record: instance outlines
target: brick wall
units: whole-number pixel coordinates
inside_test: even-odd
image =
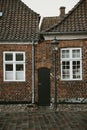
[[[47,42],[38,43],[40,44],[36,45],[35,50],[35,98],[37,103],[38,101],[38,69],[40,68],[44,68],[45,67],[49,69],[51,69],[52,65],[52,53],[51,46],[49,41],[45,41]]]
[[[26,45],[16,44],[12,45],[0,44],[0,101],[31,101],[32,95],[32,46],[30,45],[24,44]],[[60,41],[58,53],[57,72],[57,95],[58,99],[61,98],[87,98],[87,40],[75,40],[71,41],[67,40],[69,41]],[[60,70],[61,72],[60,65],[60,49],[67,47],[81,47],[82,49],[82,80],[78,81],[61,81],[60,76]],[[25,59],[26,65],[26,81],[24,82],[4,82],[3,79],[3,52],[6,51],[25,51],[26,57],[26,61]],[[53,59],[52,50],[51,46],[50,41],[46,41],[39,43],[36,45],[35,46],[35,101],[38,102],[38,69],[41,68],[45,67],[49,69],[50,69],[50,92],[51,98],[54,97],[54,89],[53,82],[54,84],[53,71]]]
[[[32,60],[31,56],[32,58],[32,49],[31,45],[24,45],[18,44],[20,45],[15,44],[11,45],[13,44],[9,45],[3,44],[4,45],[0,45],[0,101],[31,101],[31,95],[32,79],[32,68],[31,66]],[[3,52],[5,51],[24,51],[25,53],[25,64],[26,70],[25,68],[26,74],[26,81],[24,82],[9,82],[3,81]]]
[[[86,75],[87,71],[87,50],[86,52],[87,46],[87,40],[69,40],[65,41],[60,41],[58,54],[57,73],[57,97],[60,98],[87,98],[87,73]],[[81,47],[82,49],[82,60],[83,58],[82,63],[82,80],[78,81],[61,81],[60,74],[61,69],[60,64],[60,50],[61,48],[65,48],[69,47],[67,48]],[[50,41],[44,41],[46,42],[38,43],[40,44],[36,46],[35,55],[36,62],[35,63],[35,67],[36,71],[35,69],[36,91],[35,89],[36,95],[36,99],[38,102],[38,94],[37,96],[38,90],[38,71],[37,71],[39,68],[46,67],[50,69],[53,76],[53,64],[52,53],[52,49],[50,43]],[[51,97],[51,98],[54,97],[53,77],[51,76],[50,75],[51,89],[51,93],[50,91]]]
[[[59,81],[58,90],[58,94],[60,98],[78,98],[78,97],[80,98],[85,97],[83,98],[87,98],[87,73],[86,75],[87,69],[87,63],[86,65],[87,61],[87,55],[86,50],[87,48],[85,44],[86,44],[84,40],[83,41],[79,40],[74,40],[72,41],[65,41],[61,42],[60,47],[60,48],[67,47],[81,47],[82,49],[82,80],[78,81],[79,80],[75,81],[68,81],[64,82],[60,80]]]

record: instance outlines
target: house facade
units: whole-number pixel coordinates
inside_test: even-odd
[[[57,97],[57,101],[70,100],[76,101],[77,100],[84,101],[87,97],[87,69],[86,65],[87,61],[87,18],[87,0],[80,0],[74,8],[67,14],[65,14],[65,7],[60,7],[60,15],[55,17],[44,17],[41,26],[39,33],[39,27],[40,15],[35,12],[28,7],[20,0],[7,0],[7,4],[5,0],[0,0],[0,102],[21,102],[28,103],[32,102],[33,103],[37,102],[40,105],[49,105],[53,101],[55,97],[54,78],[54,59],[53,54],[52,47],[51,43],[54,38],[58,39],[58,51],[56,59],[56,74],[57,72],[56,78],[57,92],[56,90]]]
[[[49,70],[50,71],[50,101],[54,100],[55,98],[55,87],[53,83],[54,81],[53,59],[52,52],[51,43],[55,36],[58,41],[59,45],[58,44],[57,63],[56,67],[57,66],[56,70],[57,76],[56,75],[57,88],[56,92],[57,96],[57,101],[77,102],[81,102],[86,101],[87,97],[87,75],[86,73],[87,69],[86,65],[87,61],[87,24],[86,20],[87,12],[87,0],[80,0],[74,8],[67,14],[65,14],[64,7],[60,8],[62,9],[63,17],[61,18],[60,19],[61,15],[58,17],[47,17],[43,18],[41,29],[41,33],[44,37],[44,42],[40,43],[39,47],[44,45],[44,49],[43,47],[40,48],[41,52],[41,53],[39,52],[42,57],[43,60],[42,61],[39,65],[39,69],[41,66],[41,68],[43,72],[44,68]],[[44,53],[46,53],[42,56],[42,51]],[[51,24],[53,20],[53,24],[51,26]],[[40,86],[41,88],[41,84],[40,82]],[[46,69],[44,72],[45,73]],[[49,83],[49,80],[47,80],[48,81]],[[46,98],[46,93],[45,96]]]
[[[32,51],[33,49],[32,44],[34,39],[36,45],[38,40],[39,23],[40,19],[40,15],[35,12],[28,7],[20,0],[0,0],[0,102],[21,102],[19,101],[26,102],[31,102],[32,100],[32,83],[33,85],[32,76],[32,59],[33,54]]]

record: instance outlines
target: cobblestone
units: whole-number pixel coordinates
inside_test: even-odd
[[[58,108],[57,110],[60,111],[87,111],[87,104],[60,104],[59,103]]]
[[[23,108],[26,108],[19,111],[11,111],[12,112],[2,111],[0,113],[0,130],[87,130],[87,111],[55,111],[51,109],[48,107],[38,107],[38,109],[34,108],[33,111],[27,110],[26,106]],[[29,109],[31,109],[31,108],[27,108]],[[17,108],[15,109],[17,110]]]

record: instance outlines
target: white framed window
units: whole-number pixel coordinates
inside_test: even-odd
[[[61,80],[82,80],[82,49],[80,48],[65,48],[61,49]]]
[[[3,12],[0,11],[0,17],[4,16],[3,15]]]
[[[13,51],[10,52],[6,51],[8,52],[3,52],[3,65],[4,77],[4,81],[25,81],[25,52],[11,52]]]

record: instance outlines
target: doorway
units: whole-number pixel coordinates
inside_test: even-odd
[[[38,69],[38,104],[41,106],[49,106],[50,104],[50,69],[46,68],[42,68]]]

